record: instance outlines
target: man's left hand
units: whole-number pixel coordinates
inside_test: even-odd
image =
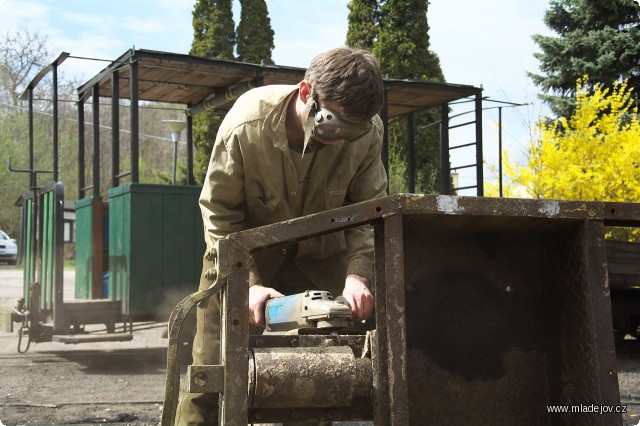
[[[365,320],[370,316],[373,311],[374,305],[374,298],[369,288],[369,283],[367,279],[355,274],[350,274],[346,277],[343,295],[347,300],[351,308],[354,320],[359,321]]]

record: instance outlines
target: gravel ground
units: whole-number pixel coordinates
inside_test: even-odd
[[[165,324],[136,324],[133,341],[116,343],[86,343],[78,345],[67,345],[60,343],[34,343],[27,354],[17,354],[17,334],[0,331],[0,425],[105,425],[156,425],[160,422],[165,380],[167,339],[161,336]],[[627,340],[617,348],[620,391],[622,404],[627,404],[628,411],[623,417],[623,425],[637,425],[640,421],[640,341]],[[21,293],[21,270],[0,266],[0,321],[4,321],[4,317]],[[73,281],[73,271],[65,271],[65,284]],[[72,294],[72,290],[66,289],[65,294]]]

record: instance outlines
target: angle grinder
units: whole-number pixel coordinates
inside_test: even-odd
[[[334,299],[329,291],[309,290],[302,293],[271,299],[265,303],[265,319],[266,325],[265,334],[283,334],[308,329],[321,329],[328,332],[353,327],[353,321],[351,309],[346,299],[342,295]]]

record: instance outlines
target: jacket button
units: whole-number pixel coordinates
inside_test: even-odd
[[[205,279],[206,279],[209,281],[213,281],[216,279],[217,275],[216,270],[213,268],[209,268],[204,274]]]
[[[215,247],[208,250],[207,251],[205,255],[206,260],[211,261],[215,260],[217,256],[217,251]]]
[[[291,191],[290,195],[292,196],[296,196],[297,194],[297,192],[295,191]]]

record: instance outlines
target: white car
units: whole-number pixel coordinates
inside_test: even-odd
[[[10,238],[4,231],[0,230],[0,262],[5,261],[14,266],[17,262],[17,246],[15,240]]]

